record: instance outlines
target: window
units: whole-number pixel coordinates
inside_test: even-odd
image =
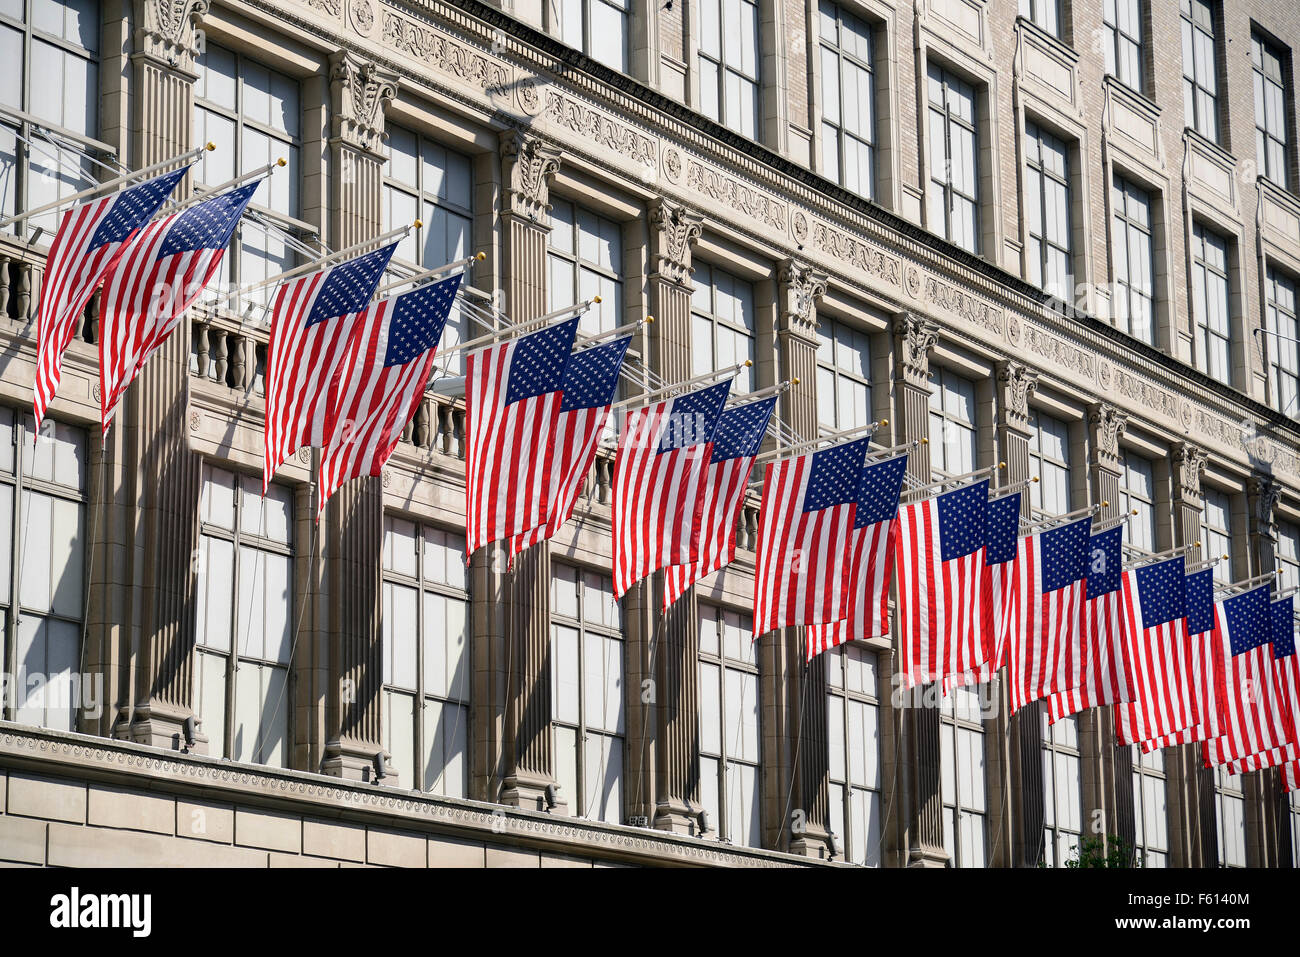
[[[468,584],[462,536],[397,518],[385,517],[383,551],[383,720],[386,750],[391,754],[399,774],[414,788],[453,797],[468,796],[468,725],[469,719]]]
[[[946,369],[938,368],[932,375],[933,390],[929,399],[929,445],[932,470],[949,475],[964,474],[974,470],[976,454],[976,429],[975,425],[976,401],[974,384],[953,374]]]
[[[1206,560],[1218,558],[1224,555],[1229,555],[1229,559],[1220,561],[1214,568],[1213,576],[1216,582],[1226,584],[1232,580],[1232,571],[1230,529],[1230,499],[1229,494],[1207,488],[1204,493],[1201,533],[1201,557]]]
[[[547,242],[548,283],[547,287],[548,309],[555,310],[598,296],[602,299],[580,319],[580,334],[591,335],[609,331],[617,327],[623,314],[622,235],[621,225],[567,201],[556,200],[551,211],[552,226]]]
[[[1274,590],[1289,589],[1300,585],[1300,527],[1286,522],[1278,522],[1278,538],[1275,550],[1275,566],[1279,573],[1280,581]]]
[[[756,361],[754,289],[751,284],[719,268],[700,263],[695,269],[692,302],[692,337],[691,350],[693,375],[736,365],[747,360]],[[753,366],[739,370],[732,386],[732,395],[753,391],[754,370]]]
[[[388,129],[387,156],[384,171],[383,226],[386,231],[421,220],[422,226],[408,234],[399,244],[394,259],[410,266],[431,269],[470,256],[473,178],[470,159],[400,126],[389,125]],[[450,313],[439,352],[446,355],[455,345],[472,337],[469,317],[457,303]],[[463,372],[463,355],[456,353],[447,358],[435,359],[435,368],[457,374]]]
[[[875,89],[873,34],[867,23],[836,5],[823,0],[820,5],[823,173],[830,179],[863,196],[874,197]]]
[[[759,127],[759,32],[757,3],[747,0],[702,0],[700,7],[699,79],[701,112],[736,132],[752,139],[757,139]]]
[[[978,696],[968,689],[957,688],[943,699],[940,715],[941,772],[941,791],[944,808],[944,845],[955,867],[985,867],[987,853],[985,755],[984,733]]]
[[[928,72],[930,189],[928,196],[929,228],[970,252],[978,252],[979,233],[977,195],[979,174],[975,92],[974,87],[935,64],[930,64]]]
[[[1117,327],[1150,344],[1155,343],[1154,302],[1154,267],[1152,201],[1149,193],[1116,175],[1113,182],[1112,199],[1112,266],[1114,273],[1113,308]]]
[[[245,56],[211,43],[206,45],[196,62],[194,131],[195,143],[214,142],[223,148],[203,154],[197,165],[196,181],[204,187],[216,187],[238,175],[284,158],[288,162],[284,171],[271,176],[255,193],[249,208],[255,212],[254,218],[244,217],[237,228],[229,256],[231,281],[237,286],[272,278],[294,266],[294,251],[286,236],[299,234],[301,125],[299,85],[295,79],[278,73]],[[250,295],[251,301],[266,302],[276,286],[271,283]],[[258,223],[257,213],[268,213]]]
[[[1132,745],[1133,795],[1135,830],[1135,856],[1140,856],[1146,868],[1167,868],[1168,844],[1168,822],[1166,784],[1163,753],[1158,750],[1143,754],[1137,745]]]
[[[762,843],[760,772],[759,674],[756,653],[757,643],[751,640],[752,616],[701,604],[699,635],[700,660],[700,799],[709,817],[714,838],[758,848]]]
[[[1266,337],[1269,359],[1270,391],[1275,409],[1295,415],[1300,397],[1300,324],[1297,320],[1296,285],[1293,280],[1275,268],[1269,268],[1266,274],[1266,302],[1265,329],[1276,334]]]
[[[196,711],[209,742],[209,754],[242,761],[288,767],[290,756],[288,737],[289,698],[287,688],[291,649],[291,553],[292,499],[288,489],[272,484],[263,498],[260,477],[237,474],[205,464],[200,505],[200,559],[196,607],[197,660],[195,670]]]
[[[551,0],[550,11],[554,31],[564,43],[582,51],[599,62],[621,72],[628,73],[629,0]]]
[[[1255,32],[1251,40],[1255,102],[1255,119],[1258,173],[1285,188],[1291,187],[1288,163],[1289,141],[1287,118],[1288,99],[1286,95],[1284,61],[1288,56],[1279,47]]]
[[[1142,6],[1141,0],[1105,0],[1103,17],[1105,68],[1107,74],[1114,76],[1123,84],[1140,92],[1142,88],[1143,44]]]
[[[552,576],[551,673],[556,755],[556,776],[576,816],[623,824],[624,743],[625,739],[624,662],[620,606],[614,598],[611,578],[555,563]]]
[[[1247,867],[1246,851],[1245,798],[1242,788],[1243,776],[1229,774],[1226,765],[1214,768],[1217,821],[1219,865],[1225,867]]]
[[[77,702],[88,697],[91,689],[81,689],[81,644],[85,586],[84,552],[86,437],[83,431],[48,420],[40,436],[36,434],[31,415],[0,406],[0,542],[0,627],[6,654],[0,665],[15,683],[12,696],[0,695],[0,715],[13,721],[63,730],[76,730]],[[16,441],[15,430],[21,424],[21,445]]]
[[[881,865],[881,792],[879,690],[875,652],[854,644],[844,644],[825,654],[828,695],[829,781],[830,828],[840,838],[846,862],[876,867]]]
[[[98,134],[100,6],[96,0],[6,0],[0,4],[0,61],[10,64],[0,78],[0,106],[31,115],[43,126],[48,125],[53,135],[75,148],[92,152],[108,149],[92,139]],[[0,115],[0,219],[87,188],[94,181],[95,166],[66,149],[60,150],[35,131],[33,123]],[[52,241],[57,224],[58,210],[6,228],[21,236],[43,227],[47,244]],[[33,143],[30,149],[19,140],[20,136]]]
[[[1192,282],[1197,331],[1198,366],[1216,380],[1227,383],[1231,380],[1231,336],[1229,324],[1230,303],[1228,282],[1227,241],[1196,222],[1193,226],[1193,265]]]
[[[1069,427],[1067,423],[1037,411],[1032,411],[1030,418],[1030,475],[1038,477],[1039,481],[1029,485],[1031,503],[1034,508],[1050,515],[1063,515],[1071,511]]]
[[[830,430],[850,429],[868,424],[871,420],[870,365],[871,360],[869,335],[834,319],[823,319],[818,322],[817,382],[818,423]]]
[[[1048,866],[1059,867],[1078,855],[1082,840],[1082,784],[1077,717],[1069,716],[1049,725],[1047,709],[1040,708],[1042,735],[1042,756],[1044,788],[1045,836],[1044,848],[1045,862]]]
[[[1019,0],[1019,15],[1030,21],[1057,38],[1062,38],[1060,10],[1060,0]]]
[[[1028,280],[1056,297],[1069,302],[1073,296],[1073,281],[1071,257],[1071,218],[1068,155],[1066,143],[1030,121],[1026,126],[1026,185],[1025,206],[1028,230],[1027,262],[1029,270]]]
[[[1181,0],[1181,13],[1184,106],[1186,125],[1214,142],[1219,142],[1219,120],[1217,90],[1217,48],[1215,18],[1211,5],[1205,0]]]
[[[1131,453],[1126,453],[1120,491],[1123,504],[1123,514],[1128,516],[1126,543],[1148,553],[1155,551],[1155,488],[1153,462]]]

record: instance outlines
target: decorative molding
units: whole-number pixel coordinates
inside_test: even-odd
[[[932,276],[927,276],[924,281],[924,298],[926,302],[939,307],[971,323],[982,327],[1000,337],[1003,333],[1003,310],[950,284],[941,281]]]
[[[813,242],[815,246],[828,254],[896,287],[900,285],[901,262],[898,258],[830,226],[821,222],[816,222],[813,228]]]
[[[1278,528],[1276,509],[1283,490],[1281,485],[1268,475],[1256,473],[1251,476],[1247,486],[1250,497],[1254,499],[1253,517],[1256,525],[1251,530],[1270,542],[1276,543],[1278,536]],[[1287,582],[1288,587],[1294,583]]]
[[[1088,422],[1091,432],[1094,457],[1098,462],[1103,462],[1113,467],[1118,467],[1120,452],[1120,440],[1127,427],[1128,413],[1123,411],[1108,403],[1100,402],[1088,404]]]
[[[652,168],[657,167],[658,146],[655,140],[626,124],[616,121],[605,114],[587,106],[573,97],[552,88],[547,91],[545,111],[547,119],[638,164]]]
[[[999,384],[999,413],[1005,424],[1017,426],[1023,429],[1027,427],[1030,413],[1029,400],[1030,394],[1036,390],[1039,376],[1037,372],[1030,370],[1021,362],[1009,359],[996,362],[996,379]]]
[[[136,51],[164,61],[174,68],[179,68],[192,73],[199,48],[196,26],[209,9],[209,0],[136,0],[137,21],[136,36]]]
[[[507,201],[503,206],[503,212],[523,217],[543,225],[551,206],[549,202],[549,185],[560,166],[560,151],[537,138],[516,129],[509,129],[500,134],[501,153]]]
[[[893,328],[897,341],[896,357],[899,377],[910,384],[928,389],[929,357],[938,339],[939,327],[936,322],[918,313],[906,310],[894,319]]]
[[[1094,355],[1033,325],[1025,327],[1023,338],[1023,345],[1026,350],[1046,359],[1068,370],[1090,383],[1094,380],[1096,359]],[[1020,338],[1019,322],[1015,334],[1011,336],[1013,343]]]
[[[505,98],[511,81],[510,71],[499,62],[434,30],[406,18],[385,7],[382,13],[382,45],[431,65],[446,74],[473,86],[494,98]]]
[[[648,213],[653,264],[653,275],[681,285],[689,284],[692,273],[692,251],[702,232],[703,218],[680,204],[661,198],[650,203]]]
[[[375,63],[347,50],[339,50],[329,56],[333,112],[333,136],[357,148],[381,155],[384,129],[384,114],[388,103],[396,96],[398,79],[396,74],[378,67]]]
[[[788,208],[786,204],[766,195],[758,190],[692,159],[687,160],[686,183],[688,187],[712,199],[761,222],[764,226],[783,234],[787,232]]]
[[[817,325],[816,310],[826,291],[828,279],[826,274],[799,260],[791,258],[783,261],[778,266],[777,273],[780,316],[779,328],[783,331],[795,332],[815,342]]]
[[[1175,476],[1175,497],[1184,501],[1201,499],[1201,478],[1208,461],[1208,451],[1198,446],[1186,441],[1174,444],[1171,457],[1176,467]]]

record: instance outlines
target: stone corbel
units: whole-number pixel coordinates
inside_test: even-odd
[[[535,137],[527,135],[520,130],[510,129],[500,135],[504,180],[506,187],[506,202],[502,213],[518,216],[545,226],[551,205],[549,201],[549,186],[560,165],[560,151]]]
[[[648,211],[651,242],[653,275],[658,278],[681,285],[689,284],[693,270],[692,263],[692,250],[702,233],[703,218],[680,204],[659,197],[651,203]]]
[[[1092,434],[1091,449],[1092,464],[1104,466],[1116,472],[1120,466],[1120,440],[1126,429],[1128,414],[1108,403],[1093,403],[1088,405],[1088,424]]]
[[[339,50],[329,56],[332,99],[332,136],[344,143],[375,154],[381,154],[387,104],[396,96],[398,79],[396,74],[378,67],[375,63],[348,50]]]
[[[1273,543],[1277,542],[1277,527],[1276,508],[1282,493],[1282,487],[1270,475],[1256,474],[1249,479],[1247,488],[1252,504],[1252,514],[1254,525],[1252,532]]]
[[[929,389],[929,357],[939,337],[939,327],[936,322],[918,313],[906,311],[895,318],[893,329],[898,342],[896,353],[898,366],[897,377],[901,380],[918,387]]]
[[[1028,433],[1030,411],[1029,402],[1030,396],[1036,389],[1039,377],[1038,373],[1027,368],[1023,363],[1010,359],[999,361],[996,365],[996,378],[999,388],[998,416],[1000,424],[1017,429],[1023,432]]]
[[[780,318],[779,331],[798,334],[816,345],[817,308],[826,291],[828,279],[827,275],[796,259],[787,259],[780,264],[777,271]]]
[[[1208,461],[1207,451],[1193,444],[1186,442],[1180,442],[1174,447],[1172,459],[1175,466],[1174,476],[1176,481],[1175,494],[1176,499],[1187,504],[1195,504],[1199,508],[1202,493],[1201,478]]]
[[[196,58],[201,51],[201,32],[198,28],[199,22],[209,9],[209,0],[135,0],[136,21],[135,40],[135,52],[163,61],[171,68],[193,73]]]

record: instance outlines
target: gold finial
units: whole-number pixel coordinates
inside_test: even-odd
[[[655,320],[652,315],[647,315],[645,318],[645,324],[653,324]]]
[[[1108,507],[1110,503],[1109,500],[1102,500],[1101,504],[1103,508]]]
[[[205,144],[205,151],[214,151],[216,148],[216,144],[210,141]]]
[[[592,299],[592,304],[598,304],[602,302],[602,298],[598,295],[594,295]]]
[[[276,162],[277,167],[283,168],[287,165],[287,161],[284,157],[280,157]]]
[[[923,437],[919,442],[923,445],[927,445],[929,444],[928,439],[928,437]]]
[[[416,229],[420,229],[423,225],[422,220],[417,218],[412,224],[411,228]]]
[[[747,367],[752,367],[753,363],[752,360],[746,359],[744,363],[744,367],[749,368]]]
[[[879,421],[881,427],[889,427],[889,419],[883,419]]]
[[[1038,476],[1034,476],[1033,478],[1032,476],[1032,483],[1037,483],[1039,482],[1039,478]]]
[[[1198,540],[1193,543],[1193,547],[1200,548],[1202,543]]]
[[[1000,461],[997,466],[998,470],[1003,470],[1006,468],[1006,464],[1004,461]]]
[[[483,262],[486,258],[486,254],[481,251],[475,255],[474,260],[477,262]]]
[[[797,377],[793,377],[791,381],[792,385],[797,385],[800,383],[800,379]]]

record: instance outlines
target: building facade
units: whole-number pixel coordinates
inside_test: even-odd
[[[1132,555],[1199,543],[1227,583],[1277,569],[1283,588],[1300,585],[1300,322],[1300,181],[1293,63],[1300,13],[1285,0],[634,0],[11,0],[0,4],[0,49],[22,72],[0,85],[0,195],[5,216],[212,140],[186,188],[210,187],[281,156],[288,161],[238,229],[226,279],[242,286],[278,275],[315,249],[339,249],[420,219],[395,256],[399,275],[484,252],[467,279],[514,322],[600,294],[582,329],[596,333],[652,314],[633,343],[630,368],[648,384],[752,359],[738,392],[799,378],[777,407],[790,435],[806,438],[883,419],[882,444],[927,439],[908,467],[922,481],[1001,463],[999,485],[1039,476],[1026,510],[1057,514],[1092,503],[1129,518]],[[611,455],[601,454],[573,521],[510,567],[489,549],[464,564],[464,401],[430,391],[381,477],[347,484],[314,523],[314,455],[303,451],[262,494],[265,311],[197,305],[133,386],[107,436],[98,439],[96,302],[66,356],[60,393],[38,435],[30,414],[41,276],[56,217],[45,214],[0,235],[0,608],[7,687],[0,733],[0,860],[20,863],[807,864],[998,866],[1064,864],[1087,836],[1126,840],[1150,866],[1292,866],[1300,811],[1272,770],[1233,778],[1203,769],[1193,745],[1144,755],[1117,747],[1109,708],[1048,725],[1038,704],[1009,717],[997,683],[944,699],[900,695],[891,640],[858,641],[806,664],[797,628],[749,641],[759,496],[744,505],[737,560],[660,615],[658,575],[615,603],[610,578]],[[465,309],[452,318],[444,344],[482,333]]]

